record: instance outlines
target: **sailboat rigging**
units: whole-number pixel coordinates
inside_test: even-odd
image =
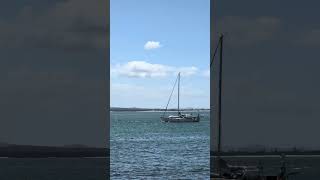
[[[160,119],[165,122],[198,122],[200,121],[200,117],[199,112],[197,116],[193,116],[192,114],[182,114],[180,111],[180,76],[181,78],[180,72],[179,72],[176,80],[174,84],[173,88],[169,97],[169,99],[164,112]],[[178,100],[177,115],[170,115],[167,117],[165,117],[167,110],[169,104],[173,93],[176,85],[178,82]]]
[[[215,56],[218,51],[218,48],[220,48],[219,55],[220,53],[219,62],[218,86],[217,89],[218,93],[217,102],[217,107],[215,107],[215,118],[217,118],[217,145],[216,156],[216,161],[214,166],[214,172],[210,175],[211,179],[223,180],[228,179],[242,179],[263,180],[272,179],[277,180],[281,179],[282,180],[286,180],[290,176],[300,173],[298,172],[293,172],[289,173],[286,171],[285,156],[284,154],[281,155],[282,161],[282,165],[280,169],[280,173],[277,175],[271,175],[267,176],[262,174],[262,168],[254,167],[253,170],[250,170],[249,166],[236,166],[228,164],[222,157],[221,144],[221,139],[222,131],[221,120],[222,86],[222,74],[223,42],[224,37],[222,33],[219,39],[218,44],[214,52],[213,57],[210,63],[210,67],[212,66],[213,62]],[[256,175],[252,172],[256,172],[257,170],[258,174]]]

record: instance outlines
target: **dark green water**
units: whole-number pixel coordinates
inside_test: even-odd
[[[209,112],[200,112],[204,116],[199,123],[164,123],[160,121],[161,112],[111,112],[111,136],[110,140],[111,146],[111,175],[112,179],[209,179],[210,175],[210,168],[209,161],[210,157],[209,148],[209,138],[210,134],[209,123]]]
[[[107,167],[106,163],[107,161],[103,158],[0,158],[0,179],[3,180],[99,180],[104,180],[107,176]]]

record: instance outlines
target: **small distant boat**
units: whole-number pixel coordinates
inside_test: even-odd
[[[179,105],[180,101],[180,73],[179,71],[178,76],[174,84],[174,86],[169,98],[166,108],[163,114],[160,118],[162,121],[167,122],[199,122],[200,120],[200,116],[199,112],[197,116],[193,116],[192,114],[182,114],[180,111]],[[178,81],[178,104],[177,115],[170,115],[166,117],[165,115],[166,115],[167,108],[168,106],[177,81]]]

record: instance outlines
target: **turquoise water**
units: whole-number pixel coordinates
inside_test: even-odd
[[[111,178],[114,179],[209,179],[210,175],[210,168],[209,161],[210,157],[209,148],[209,138],[210,134],[209,123],[209,112],[201,112],[202,118],[199,123],[164,123],[160,121],[161,112],[111,112],[111,135],[110,139],[111,149],[110,165],[111,169]]]

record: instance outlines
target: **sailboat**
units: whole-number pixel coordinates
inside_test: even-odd
[[[171,93],[168,101],[167,105],[163,114],[160,118],[163,122],[198,122],[200,121],[200,117],[199,112],[197,116],[193,116],[192,114],[182,114],[180,111],[180,73],[179,71],[177,78],[175,82]],[[166,116],[167,109],[170,102],[171,98],[172,95],[177,82],[178,82],[178,102],[177,115],[170,115],[166,117],[165,114]]]
[[[286,167],[285,158],[285,154],[281,154],[282,161],[282,165],[281,165],[279,174],[263,175],[262,171],[263,167],[259,167],[239,166],[232,165],[222,158],[221,141],[222,130],[221,121],[222,120],[221,116],[221,112],[222,106],[221,107],[222,97],[222,77],[223,41],[224,35],[223,37],[223,33],[220,37],[212,58],[210,63],[210,67],[212,67],[214,58],[218,51],[218,47],[220,49],[219,53],[220,55],[218,64],[219,69],[217,89],[217,97],[215,101],[215,105],[214,114],[217,122],[216,126],[217,130],[216,138],[217,144],[217,149],[214,151],[216,158],[214,165],[213,173],[210,174],[210,179],[218,180],[237,179],[265,180],[287,180],[290,176],[295,175],[301,172],[288,172]]]

